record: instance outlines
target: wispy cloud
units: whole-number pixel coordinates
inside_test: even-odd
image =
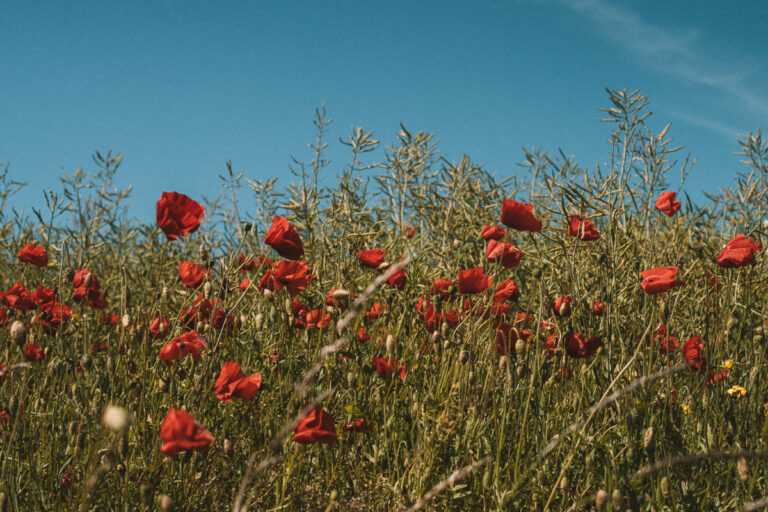
[[[648,23],[636,13],[606,0],[557,0],[563,5],[584,16],[597,26],[606,36],[632,54],[643,65],[672,77],[687,85],[695,85],[707,87],[718,93],[738,102],[743,106],[762,115],[768,115],[768,97],[752,88],[748,83],[749,74],[735,70],[732,63],[716,60],[703,51],[702,33],[694,29],[671,30]],[[717,122],[694,116],[687,115],[688,121],[724,134],[727,130],[732,137],[731,128]]]

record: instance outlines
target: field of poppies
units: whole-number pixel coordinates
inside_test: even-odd
[[[311,161],[296,163],[292,185],[247,179],[228,163],[215,198],[191,197],[177,191],[157,191],[156,222],[145,225],[128,214],[129,190],[114,186],[120,155],[96,153],[94,170],[63,174],[61,191],[45,191],[46,208],[25,216],[6,206],[19,187],[6,164],[0,173],[3,274],[0,321],[5,347],[0,359],[0,511],[43,510],[592,510],[757,510],[768,507],[768,397],[765,330],[768,326],[768,286],[763,246],[768,236],[768,145],[758,132],[742,137],[739,157],[746,166],[731,186],[696,205],[681,191],[693,164],[671,140],[668,125],[654,132],[645,97],[638,92],[608,90],[610,107],[602,109],[609,134],[605,162],[589,170],[563,153],[524,148],[518,176],[493,174],[469,159],[447,160],[430,133],[401,131],[388,147],[357,127],[341,142],[349,151],[348,162],[337,167],[326,158],[329,119],[318,109]]]

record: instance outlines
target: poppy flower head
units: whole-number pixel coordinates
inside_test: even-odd
[[[366,250],[361,250],[357,255],[360,265],[367,268],[376,269],[383,263],[387,252],[379,248],[374,249]]]
[[[643,279],[641,286],[644,292],[649,295],[665,292],[675,287],[683,286],[686,283],[675,278],[678,272],[678,267],[674,266],[661,267],[650,269],[642,272],[641,275]]]
[[[305,261],[293,261],[281,260],[274,263],[272,268],[261,278],[259,285],[259,289],[267,289],[276,292],[285,287],[290,296],[294,297],[303,291],[314,279],[309,266]]]
[[[676,193],[672,191],[666,191],[661,193],[655,204],[656,209],[671,217],[681,208],[681,202],[676,200]]]
[[[566,317],[571,315],[572,311],[572,306],[576,302],[568,295],[563,295],[558,297],[552,302],[552,306],[554,314],[561,317]]]
[[[569,356],[576,358],[585,358],[590,357],[596,353],[599,348],[605,346],[599,337],[592,337],[587,339],[586,337],[578,333],[571,333],[566,336],[565,343],[565,349]]]
[[[492,278],[484,273],[482,266],[464,270],[459,270],[458,275],[458,285],[460,293],[469,294],[473,294],[480,293],[488,289],[491,283]]]
[[[45,267],[48,263],[48,256],[44,246],[28,243],[19,252],[17,256],[20,261],[32,264],[38,267]]]
[[[500,262],[503,267],[509,269],[517,267],[521,261],[523,256],[523,252],[510,243],[496,240],[489,240],[486,249],[486,257],[489,262]]]
[[[501,282],[497,287],[494,296],[494,301],[497,303],[502,303],[510,300],[515,301],[519,298],[520,294],[519,290],[514,281],[508,278]]]
[[[728,268],[734,268],[746,265],[756,265],[755,254],[762,251],[763,247],[758,244],[754,239],[746,237],[744,234],[738,234],[728,242],[717,257],[717,263],[721,266]]]
[[[703,353],[703,341],[698,337],[693,335],[683,346],[683,356],[693,371],[704,371],[707,365]]]
[[[334,418],[319,405],[317,405],[305,416],[301,419],[294,429],[293,441],[302,444],[310,444],[319,443],[329,444],[337,442],[337,437]]]
[[[373,430],[368,422],[363,418],[359,418],[354,420],[350,423],[344,426],[345,430],[349,432],[366,433],[371,433]]]
[[[256,373],[248,377],[245,376],[239,364],[228,360],[223,366],[217,379],[214,386],[215,395],[220,401],[229,402],[234,397],[247,401],[254,399],[258,394],[262,381],[261,373]]]
[[[504,199],[502,206],[501,222],[508,227],[519,231],[540,232],[542,229],[542,223],[533,213],[533,205],[519,202],[514,200]]]
[[[208,272],[205,266],[200,264],[196,264],[188,261],[182,261],[179,265],[179,278],[187,288],[195,289],[202,285],[205,278]]]
[[[164,420],[160,430],[160,436],[163,441],[161,452],[165,455],[172,458],[176,456],[179,452],[191,450],[198,451],[207,451],[215,439],[210,432],[192,417],[187,411],[170,408]]]
[[[294,226],[285,218],[275,215],[272,223],[265,237],[265,243],[273,248],[281,257],[291,260],[298,260],[304,253],[303,245],[300,237]]]
[[[407,281],[407,274],[404,269],[400,268],[393,273],[387,280],[387,284],[391,287],[397,289],[403,289]]]
[[[5,302],[11,309],[20,310],[27,310],[34,309],[36,305],[33,297],[29,290],[20,282],[17,281],[5,294]]]
[[[448,279],[441,278],[435,280],[432,284],[430,288],[430,294],[434,296],[440,294],[444,298],[448,298],[452,293],[454,291],[452,287],[454,283]]]
[[[600,234],[596,226],[588,219],[580,215],[571,215],[569,218],[569,222],[568,235],[576,237],[584,241],[592,241],[600,239]]]
[[[484,225],[481,232],[481,237],[487,241],[492,240],[502,240],[506,235],[506,230],[500,226],[496,225],[492,226],[488,225]]]
[[[191,233],[196,232],[204,216],[204,206],[198,203],[187,196],[176,192],[162,192],[161,198],[156,205],[156,219],[158,227],[164,232],[168,240],[175,240],[179,237],[184,237]]]
[[[396,375],[402,380],[404,380],[406,372],[405,364],[400,365],[400,361],[390,358],[373,357],[373,361],[374,367],[379,376],[383,378],[391,378]]]

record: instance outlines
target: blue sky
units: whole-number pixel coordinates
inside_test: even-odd
[[[604,87],[639,89],[650,98],[656,128],[672,122],[671,135],[699,160],[685,188],[693,197],[729,184],[742,166],[735,155],[738,136],[765,125],[768,114],[767,2],[752,0],[737,3],[585,0],[469,2],[429,1],[350,2],[248,1],[24,2],[10,0],[0,4],[0,162],[10,162],[10,176],[31,183],[14,205],[43,207],[42,188],[58,189],[61,170],[92,169],[91,153],[111,149],[125,155],[117,183],[134,185],[130,213],[145,221],[153,221],[154,205],[162,190],[175,190],[197,198],[215,195],[227,159],[249,178],[279,177],[283,186],[290,181],[291,156],[309,161],[313,112],[323,101],[334,122],[329,132],[333,173],[344,165],[346,152],[335,140],[360,125],[387,144],[395,139],[401,121],[410,131],[434,131],[448,159],[457,160],[465,153],[501,176],[520,172],[521,146],[563,150],[590,168],[607,157],[610,126],[597,122],[598,108],[608,106]],[[243,194],[247,211],[251,196]]]

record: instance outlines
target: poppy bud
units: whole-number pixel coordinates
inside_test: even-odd
[[[661,480],[660,484],[660,488],[662,495],[665,499],[668,499],[670,494],[670,482],[668,477],[664,476]]]
[[[386,339],[385,347],[388,354],[393,354],[395,350],[395,342],[394,337],[390,334],[389,334]]]
[[[90,272],[86,272],[84,277],[83,280],[83,286],[87,289],[91,287],[93,280],[93,274]]]
[[[532,270],[532,276],[537,279],[542,277],[542,269],[537,267]]]
[[[622,507],[624,500],[622,493],[619,489],[614,489],[612,493],[612,505],[614,510],[618,510]]]
[[[163,299],[167,299],[168,295],[168,290],[167,286],[164,285],[161,291],[161,296]]]
[[[267,300],[271,300],[273,296],[273,292],[270,290],[265,288],[262,293],[263,293],[263,295]]]
[[[562,316],[566,316],[569,312],[570,307],[567,303],[563,302],[560,306],[558,310],[559,315]]]
[[[211,285],[209,281],[206,281],[203,287],[203,293],[205,300],[210,299],[211,291]]]
[[[600,488],[597,493],[595,498],[595,502],[597,510],[600,511],[604,510],[607,504],[608,500],[608,495],[606,491]]]
[[[728,331],[732,331],[737,325],[738,319],[733,316],[730,316],[726,323],[726,328]]]
[[[522,356],[525,352],[526,348],[526,343],[522,338],[518,338],[515,343],[515,351],[517,354]]]
[[[668,320],[669,311],[669,307],[667,302],[662,302],[660,306],[659,312],[662,323],[666,324]]]
[[[173,512],[175,509],[175,505],[173,501],[170,496],[163,494],[160,499],[160,507],[162,512]]]
[[[228,439],[224,439],[223,444],[223,449],[225,453],[229,456],[231,456],[233,452],[233,446],[232,442]]]
[[[459,353],[459,360],[462,364],[466,364],[467,363],[469,359],[469,355],[468,351],[462,349]]]
[[[382,271],[388,268],[390,265],[388,262],[384,261],[378,266],[376,270]]]
[[[115,367],[114,360],[111,356],[107,356],[107,358],[105,364],[106,369],[108,375],[113,375],[114,373]]]
[[[152,484],[148,482],[142,482],[140,485],[140,491],[142,502],[143,504],[148,506],[152,504],[153,494],[154,488]]]
[[[197,321],[196,324],[195,329],[198,331],[203,331],[206,324],[205,324],[201,321]]]
[[[350,292],[342,288],[338,288],[340,289],[335,289],[330,295],[331,299],[338,300],[343,299],[349,297],[350,293]]]
[[[86,354],[82,356],[80,360],[80,364],[83,368],[87,370],[91,368],[92,364],[92,357],[88,354]]]
[[[158,389],[163,393],[167,392],[169,387],[167,382],[164,379],[160,378],[162,379],[158,379]]]
[[[8,404],[8,411],[9,411],[11,415],[15,415],[17,413],[19,405],[19,401],[17,397],[15,395],[10,397]]]
[[[653,427],[650,427],[645,431],[643,444],[645,449],[649,448],[653,442],[655,432]]]
[[[347,374],[347,381],[348,387],[352,388],[354,384],[355,378],[355,377],[354,373],[350,372],[348,373]]]
[[[436,330],[432,332],[431,336],[431,340],[434,344],[436,342],[439,336],[439,332]]]
[[[290,298],[286,298],[285,302],[284,303],[284,311],[285,311],[287,315],[291,316],[293,311],[292,306],[292,302]]]
[[[503,372],[502,373],[507,371],[508,360],[506,355],[504,355],[500,357],[498,365],[499,367],[499,372]]]
[[[460,241],[458,239],[454,239],[453,242],[453,246],[454,248],[458,248],[460,244]]]
[[[564,493],[567,492],[569,483],[567,478],[568,477],[564,476],[560,479],[559,486],[560,491]]]
[[[750,470],[748,462],[745,457],[739,457],[737,463],[737,472],[739,477],[742,482],[746,482],[749,478],[750,474]]]
[[[27,331],[25,326],[23,322],[19,320],[16,320],[12,323],[10,331],[10,335],[12,342],[18,346],[23,346],[26,340]]]
[[[264,316],[262,313],[258,313],[255,317],[255,326],[257,330],[261,330],[263,326],[264,322]]]
[[[750,370],[749,377],[750,382],[754,382],[758,374],[758,368],[756,367],[754,367]]]
[[[128,412],[122,407],[110,405],[106,408],[102,418],[102,424],[109,429],[115,432],[120,433],[124,432],[128,427],[130,423],[130,418]]]
[[[207,261],[208,259],[208,253],[207,249],[203,243],[201,243],[199,247],[199,254],[200,258],[203,263]]]
[[[130,325],[131,321],[130,315],[127,313],[123,315],[121,321],[121,325],[125,328],[126,328]]]
[[[441,336],[444,338],[446,338],[448,333],[448,330],[449,326],[447,322],[443,322],[441,326]]]

